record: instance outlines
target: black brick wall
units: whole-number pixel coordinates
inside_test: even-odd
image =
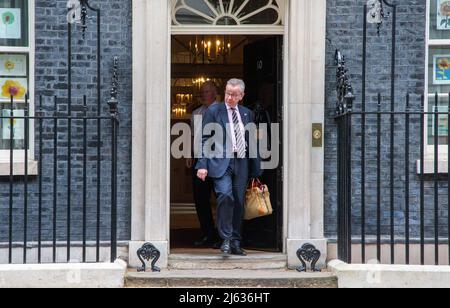
[[[131,112],[132,90],[132,40],[131,33],[132,17],[131,0],[91,0],[91,6],[101,8],[101,67],[102,115],[108,115],[107,101],[109,97],[113,56],[119,56],[119,76],[120,80],[119,97],[120,127],[119,131],[118,188],[118,238],[124,240],[130,239],[131,191]],[[35,83],[36,100],[39,95],[44,95],[43,110],[47,115],[53,115],[54,109],[53,96],[58,96],[58,113],[67,114],[67,49],[67,0],[36,0],[35,25],[36,32],[35,39],[36,44]],[[88,27],[85,41],[81,37],[81,26],[74,27],[73,36],[73,66],[72,71],[73,113],[82,115],[82,95],[88,95],[88,115],[96,115],[97,55],[96,15],[89,11]],[[71,235],[73,240],[81,240],[82,202],[82,121],[75,120],[72,124],[72,195]],[[43,192],[42,231],[44,241],[52,240],[53,197],[53,121],[44,121],[43,126]],[[67,141],[68,134],[67,121],[59,121],[58,136],[58,180],[57,234],[58,240],[65,240],[67,235]],[[101,143],[102,148],[101,197],[101,240],[109,240],[110,212],[110,157],[111,141],[109,121],[103,121]],[[90,241],[95,238],[96,222],[96,130],[96,121],[88,121],[88,216],[88,237]],[[29,183],[28,238],[31,242],[37,240],[38,220],[38,178],[31,178]],[[23,232],[23,180],[17,179],[14,186],[14,204],[13,219],[14,241],[21,241]],[[0,241],[8,241],[9,186],[7,177],[0,179],[0,219],[5,223],[0,226]],[[36,155],[40,154],[38,150],[39,132],[36,125]]]
[[[354,110],[361,110],[363,10],[364,0],[343,1],[339,0],[327,0],[327,9],[326,127],[325,150],[325,228],[327,237],[335,237],[337,228],[337,169],[336,165],[337,129],[333,118],[335,109],[336,97],[335,91],[336,69],[334,65],[334,52],[337,47],[346,57],[356,98]],[[412,93],[411,106],[414,110],[420,110],[420,95],[424,92],[425,64],[426,3],[422,0],[398,0],[397,31],[396,91],[395,110],[404,110],[406,106],[406,93]],[[367,110],[377,110],[377,92],[382,93],[382,110],[390,111],[390,65],[392,16],[383,24],[379,38],[374,24],[369,26],[367,84]],[[405,180],[404,163],[405,123],[404,118],[397,117],[395,121],[394,198],[396,234],[400,235],[404,234],[405,214],[404,188]],[[366,162],[366,199],[367,235],[374,235],[376,230],[376,117],[367,117]],[[417,117],[411,120],[410,160],[411,198],[410,196],[411,215],[410,219],[412,236],[419,236],[419,188],[420,183],[415,171],[415,163],[420,157],[420,122]],[[353,120],[353,173],[353,188],[352,192],[353,210],[353,230],[356,235],[361,233],[361,175],[360,171],[361,131],[361,116],[355,116]],[[390,124],[388,116],[382,119],[382,233],[388,234],[390,222],[390,172]],[[426,180],[426,228],[427,236],[433,236],[433,181]],[[445,234],[447,227],[445,223],[446,219],[447,197],[445,183],[440,183],[440,192],[443,197],[440,201],[440,215],[442,219],[441,233]]]

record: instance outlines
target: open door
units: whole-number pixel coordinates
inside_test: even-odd
[[[280,124],[280,134],[278,143],[269,139],[269,147],[279,147],[280,161],[278,168],[271,170],[265,170],[261,179],[268,187],[271,194],[271,200],[274,211],[273,215],[244,222],[244,241],[246,247],[274,251],[282,251],[283,213],[283,182],[282,173],[283,167],[282,137],[283,133],[282,129],[283,113],[283,82],[282,78],[283,74],[282,44],[283,40],[283,36],[278,36],[265,39],[246,45],[244,49],[244,78],[247,88],[244,104],[255,112],[257,122],[262,123],[276,123]]]
[[[222,103],[224,91],[227,81],[231,78],[239,78],[244,79],[247,85],[246,96],[244,104],[252,110],[258,105],[264,110],[257,113],[260,122],[270,122],[282,124],[282,45],[283,37],[252,35],[178,35],[172,36],[171,105],[171,124],[183,123],[190,124],[192,112],[202,105],[201,96],[199,90],[202,83],[209,80],[214,81],[219,91],[217,101]],[[171,209],[171,251],[177,253],[207,252],[218,253],[208,247],[196,247],[194,243],[202,238],[202,232],[193,196],[193,170],[186,167],[186,159],[177,159],[171,156],[171,190],[170,195]],[[282,240],[283,230],[282,226],[283,208],[282,190],[283,186],[281,174],[282,170],[282,160],[276,170],[266,170],[261,180],[269,186],[274,212],[272,216],[244,223],[244,246],[250,251],[254,248],[265,251],[280,252],[283,248]],[[212,48],[211,53],[193,57],[190,47],[201,41],[214,43],[220,41],[220,46],[225,46],[225,42],[232,47],[227,54],[217,54],[218,48]],[[213,196],[211,196],[211,202],[214,214],[216,208]],[[280,150],[280,157],[282,157],[281,144],[275,144]],[[178,137],[172,136],[173,140]]]

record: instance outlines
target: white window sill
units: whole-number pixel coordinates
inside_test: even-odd
[[[435,172],[435,162],[434,157],[432,158],[427,158],[427,156],[424,160],[424,174],[427,175],[434,174]],[[438,174],[448,174],[448,162],[447,158],[439,158],[438,163]],[[417,159],[416,164],[416,171],[419,176],[421,173],[421,161]]]
[[[13,163],[13,172],[14,176],[24,176],[25,174],[25,166],[24,162],[17,162]],[[28,161],[28,173],[26,173],[30,176],[37,176],[38,174],[38,161]],[[10,176],[10,162],[0,161],[0,176]]]

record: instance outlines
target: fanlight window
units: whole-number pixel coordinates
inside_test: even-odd
[[[254,25],[272,25],[279,26],[283,25],[284,0],[173,0],[172,11],[172,15],[173,25],[177,26],[188,25],[206,25],[221,26]]]

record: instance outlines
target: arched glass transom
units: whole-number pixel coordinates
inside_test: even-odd
[[[283,26],[284,5],[285,0],[172,0],[172,24],[175,26],[190,26],[197,25],[220,26],[260,25]]]

